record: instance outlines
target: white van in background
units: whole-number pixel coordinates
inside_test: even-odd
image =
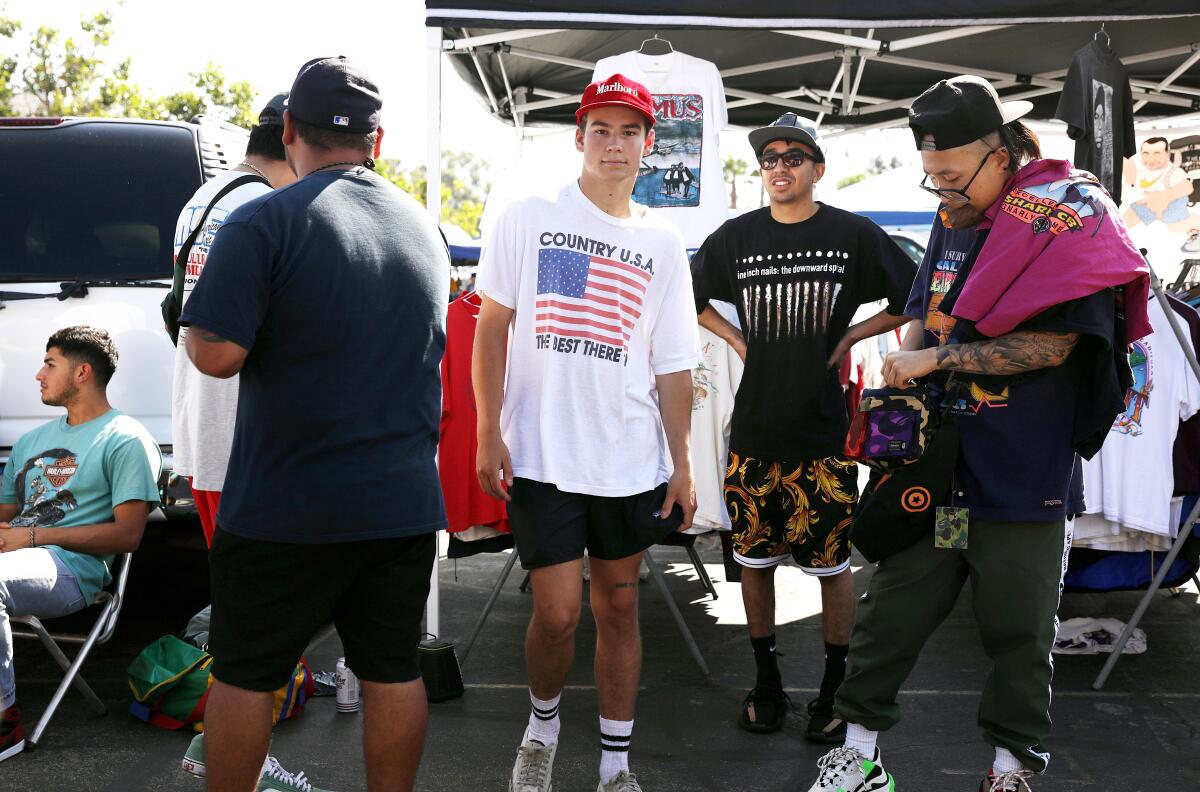
[[[104,119],[60,119],[0,118],[0,465],[5,464],[17,438],[62,411],[42,404],[34,377],[41,366],[48,337],[63,326],[84,325],[100,327],[111,333],[119,353],[118,369],[107,390],[112,405],[142,422],[164,450],[164,489],[171,469],[171,389],[175,349],[165,331],[159,306],[171,283],[175,227],[180,210],[204,181],[241,161],[249,133],[232,125],[196,119],[197,123]]]

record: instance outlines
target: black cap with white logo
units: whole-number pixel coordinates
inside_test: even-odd
[[[942,151],[966,145],[998,130],[1003,126],[1028,114],[1034,108],[1031,102],[1020,100],[1002,102],[995,89],[985,80],[975,75],[963,75],[940,81],[920,95],[910,107],[908,118],[918,149]]]
[[[382,104],[378,88],[365,72],[343,56],[312,59],[302,66],[292,86],[287,103],[287,110],[297,119],[310,125],[329,130],[365,134],[378,129]]]

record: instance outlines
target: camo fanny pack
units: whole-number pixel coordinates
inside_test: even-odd
[[[940,412],[924,388],[897,389],[885,388],[864,391],[857,411],[852,420],[846,443],[845,456],[879,470],[885,470],[909,463],[921,457],[931,442],[938,428]]]

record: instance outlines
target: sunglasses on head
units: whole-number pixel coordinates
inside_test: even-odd
[[[798,168],[808,159],[816,159],[802,149],[794,148],[780,153],[765,153],[759,159],[760,167],[764,170],[774,170],[781,160],[787,168]]]

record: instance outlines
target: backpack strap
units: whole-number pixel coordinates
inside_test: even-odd
[[[177,345],[179,328],[178,319],[182,311],[183,295],[186,278],[186,268],[191,249],[206,226],[208,217],[213,208],[227,195],[240,187],[253,183],[261,183],[270,187],[270,183],[260,176],[253,174],[245,174],[231,181],[219,190],[203,211],[199,221],[181,247],[174,261],[172,287],[170,292],[163,302],[163,317],[173,342]]]

